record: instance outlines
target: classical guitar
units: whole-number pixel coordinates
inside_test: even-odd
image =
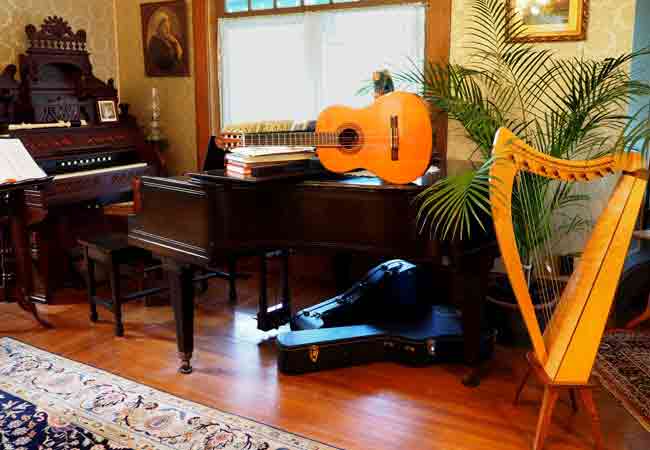
[[[356,169],[367,169],[386,181],[399,184],[409,183],[423,174],[429,167],[432,149],[432,130],[429,111],[425,102],[419,97],[413,94],[402,92],[393,92],[377,98],[373,104],[366,108],[357,109],[341,106],[335,106],[325,109],[318,117],[315,132],[257,133],[238,134],[234,133],[222,133],[216,141],[223,149],[245,146],[315,146],[321,162],[329,170],[341,173]]]

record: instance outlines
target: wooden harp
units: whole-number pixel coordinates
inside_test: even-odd
[[[634,152],[606,156],[591,160],[562,160],[537,151],[519,139],[509,129],[501,128],[496,134],[493,151],[494,160],[490,173],[490,201],[495,230],[505,268],[532,343],[533,351],[528,356],[530,367],[517,393],[517,400],[531,372],[545,385],[544,397],[537,426],[534,448],[541,449],[550,423],[553,408],[560,392],[568,389],[575,409],[575,393],[579,394],[591,416],[596,445],[601,445],[600,426],[588,382],[613,300],[647,185],[648,172],[642,155]],[[530,290],[530,263],[544,261],[537,255],[548,248],[528,249],[524,267],[520,253],[523,247],[516,240],[513,212],[521,219],[527,200],[522,202],[519,198],[530,199],[529,195],[518,195],[526,179],[554,180],[558,183],[584,182],[616,174],[620,176],[600,216],[592,228],[578,264],[562,289],[542,289],[551,299],[552,310],[546,312],[545,320],[541,320],[536,312]]]

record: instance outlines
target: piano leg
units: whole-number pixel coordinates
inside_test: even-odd
[[[177,344],[181,365],[178,371],[183,374],[190,374],[192,371],[191,361],[194,343],[194,284],[193,280],[194,276],[195,268],[190,265],[180,263],[170,258],[163,258],[163,265],[168,275],[170,291],[170,299],[174,312],[176,327]]]
[[[464,339],[464,360],[470,367],[470,372],[463,377],[462,382],[465,386],[472,387],[478,386],[489,370],[489,361],[482,361],[480,352],[483,330],[483,312],[488,281],[488,276],[494,262],[495,254],[492,246],[488,246],[476,252],[469,252],[465,253],[452,251],[452,260],[455,267],[451,275],[452,295],[460,306],[462,313],[462,320]]]
[[[285,249],[281,251],[282,269],[282,307],[289,311],[289,315],[291,315],[291,296],[290,292],[289,267],[289,263],[290,251]]]
[[[237,291],[236,282],[237,278],[236,274],[237,266],[237,259],[234,255],[230,255],[227,262],[228,266],[228,273],[230,276],[228,277],[229,287],[229,300],[231,304],[237,304]]]
[[[258,322],[258,329],[265,331],[276,329],[290,321],[291,313],[289,278],[289,250],[281,250],[279,254],[282,260],[282,295],[281,302],[270,307],[269,308],[268,299],[267,277],[268,273],[267,268],[267,253],[263,251],[260,255],[259,302],[257,318]]]

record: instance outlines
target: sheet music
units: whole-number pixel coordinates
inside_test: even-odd
[[[38,180],[48,177],[45,173],[37,164],[19,139],[0,139],[0,185],[14,181],[21,182],[29,180]]]

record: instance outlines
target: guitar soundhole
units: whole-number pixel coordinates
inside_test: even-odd
[[[354,150],[360,143],[360,136],[357,130],[350,128],[346,128],[339,132],[338,138],[338,142],[341,147],[345,150]]]

